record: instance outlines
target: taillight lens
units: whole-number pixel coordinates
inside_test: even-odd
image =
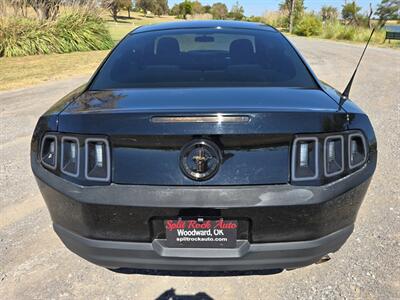
[[[364,164],[367,158],[367,153],[366,144],[364,136],[360,133],[353,133],[348,136],[349,158],[349,165],[350,169],[353,169]]]
[[[324,185],[338,179],[339,175],[343,177],[348,175],[360,168],[366,163],[368,156],[368,149],[365,137],[361,131],[351,131],[332,134],[317,134],[313,136],[307,135],[297,136],[293,142],[291,168],[291,181],[296,184],[301,185]]]
[[[104,139],[96,138],[88,138],[85,142],[85,175],[86,179],[98,181],[110,181],[110,151],[108,141]]]
[[[308,180],[312,180],[318,178],[318,139],[313,137],[303,137],[301,138],[296,138],[293,145],[292,160],[292,179],[297,181]]]
[[[42,138],[41,152],[41,161],[43,165],[51,169],[56,169],[57,165],[57,140],[56,136],[52,135],[47,135]]]
[[[72,137],[63,137],[61,144],[61,171],[66,174],[75,177],[79,175],[80,152],[79,143],[79,139]]]
[[[344,140],[343,136],[338,135],[336,136],[331,136],[326,138],[324,144],[324,159],[325,165],[324,164],[325,177],[329,177],[337,175],[344,171]]]

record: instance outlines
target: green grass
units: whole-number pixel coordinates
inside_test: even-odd
[[[42,83],[51,80],[62,79],[75,76],[92,74],[108,53],[110,51],[91,51],[89,52],[77,52],[65,54],[33,55],[34,56],[14,57],[0,58],[0,90],[7,90],[26,87]]]
[[[51,80],[62,79],[75,76],[92,74],[105,57],[109,51],[96,51],[78,52],[63,54],[36,55],[20,57],[6,57],[0,58],[0,90],[7,90],[31,86]],[[109,30],[113,41],[117,42],[129,32],[135,28],[142,25],[159,23],[160,22],[174,21],[175,17],[166,16],[150,18],[140,14],[132,13],[132,19],[121,19],[120,22],[114,22],[108,14],[103,16],[106,22],[106,26]],[[123,12],[121,16],[125,16]]]
[[[140,13],[131,12],[131,18],[128,18],[127,12],[124,11],[119,14],[121,16],[116,23],[107,12],[103,15],[103,19],[105,19],[107,27],[109,31],[114,42],[118,42],[120,40],[128,33],[134,29],[140,26],[165,22],[178,21],[174,16],[145,16]]]

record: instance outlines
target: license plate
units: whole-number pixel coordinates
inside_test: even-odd
[[[229,220],[229,221],[221,219],[215,220],[192,219],[188,220],[178,219],[180,220],[167,220],[164,222],[166,231],[166,246],[173,248],[236,248],[238,222]]]

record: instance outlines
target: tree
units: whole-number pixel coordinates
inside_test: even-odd
[[[239,2],[236,2],[233,6],[230,12],[229,13],[229,17],[235,20],[242,20],[244,17],[244,11],[243,6],[240,5]]]
[[[37,15],[40,20],[46,20],[50,19],[53,20],[57,17],[62,0],[26,0],[27,4],[31,6],[33,8]]]
[[[399,20],[400,18],[400,0],[382,0],[382,1],[378,6],[375,13],[376,16],[379,17],[379,22],[380,28],[384,26],[388,20]]]
[[[137,8],[143,11],[145,15],[148,11],[152,11],[154,7],[154,0],[136,0],[136,5],[135,3],[136,8]]]
[[[368,25],[368,26],[371,30],[372,27],[371,23],[371,19],[374,13],[372,6],[371,2],[370,4],[369,2],[369,11],[367,15]]]
[[[205,5],[203,6],[204,12],[205,13],[211,13],[211,6],[209,5]]]
[[[286,25],[289,29],[289,32],[292,33],[295,25],[302,17],[304,13],[305,8],[304,5],[304,0],[284,0],[284,1],[280,3],[280,11],[286,14],[287,15],[286,22],[285,20]]]
[[[128,14],[128,18],[131,18],[131,11],[133,10],[134,6],[132,1],[130,0],[126,3],[127,5],[123,8],[127,10]]]
[[[156,0],[155,2],[154,0],[153,6],[151,9],[151,10],[155,15],[160,16],[164,14],[167,14],[169,9],[167,0]]]
[[[227,15],[228,15],[228,11],[227,7],[224,3],[218,2],[219,3],[214,3],[211,8],[210,12],[212,15],[214,20],[215,19],[226,19]]]
[[[294,13],[296,6],[296,4],[295,0],[291,0],[289,12],[289,32],[291,33],[293,32],[294,20],[294,15],[295,17]]]
[[[361,9],[362,8],[358,6],[355,1],[353,1],[349,3],[345,3],[342,7],[342,18],[349,24],[354,24],[359,25],[359,13]]]
[[[201,11],[200,5],[201,7],[201,3],[197,1],[191,2],[193,1],[186,0],[182,2],[174,5],[171,10],[169,14],[174,15],[180,18],[186,18],[187,15],[191,15],[194,13],[199,13],[199,11]]]
[[[170,10],[170,15],[175,16],[179,16],[180,14],[180,8],[179,4],[175,4]]]
[[[321,9],[320,15],[321,15],[323,21],[333,21],[337,20],[338,16],[338,11],[336,7],[324,5]]]
[[[203,14],[204,12],[204,7],[202,5],[199,1],[193,1],[192,4],[192,13],[195,14]]]
[[[193,5],[191,1],[185,0],[185,1],[179,4],[179,15],[184,18],[186,18],[187,15],[192,15],[193,9]]]
[[[131,0],[103,0],[102,2],[102,6],[110,11],[112,18],[113,16],[114,21],[117,21],[118,13],[123,9],[130,5],[131,5]]]
[[[16,16],[20,14],[24,17],[27,17],[27,1],[25,0],[8,0],[9,3],[12,7],[14,11],[14,15],[16,15]],[[4,1],[3,0],[4,10],[4,12],[7,3]],[[0,12],[2,8],[0,4]]]

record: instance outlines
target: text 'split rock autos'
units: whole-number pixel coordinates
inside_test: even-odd
[[[377,145],[373,129],[367,116],[351,101],[317,78],[301,56],[283,35],[269,26],[251,23],[215,21],[193,21],[140,27],[126,36],[99,68],[90,81],[62,99],[40,118],[33,135],[31,149],[32,169],[51,215],[55,231],[69,249],[87,260],[110,269],[130,268],[159,270],[228,271],[292,269],[318,262],[323,257],[338,250],[352,233],[357,213],[366,193],[377,163]]]

